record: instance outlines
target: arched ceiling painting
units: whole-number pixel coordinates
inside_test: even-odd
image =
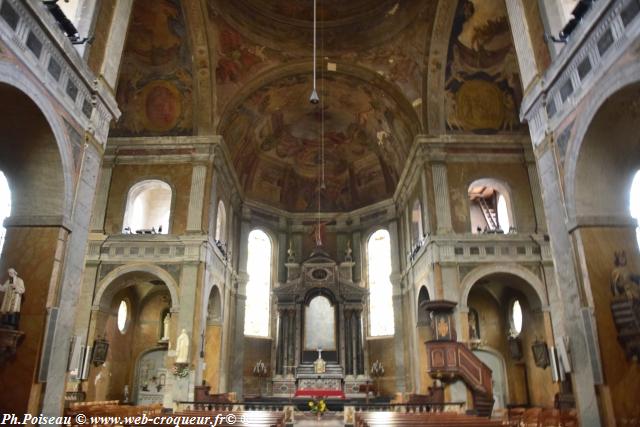
[[[179,0],[135,0],[121,68],[116,97],[123,114],[121,118],[111,130],[110,136],[189,135],[193,133],[193,83],[191,55],[183,12]]]
[[[447,130],[452,131],[462,131],[478,133],[495,133],[499,131],[514,131],[520,128],[518,110],[522,97],[522,93],[517,61],[504,0],[460,0],[457,7],[450,41],[446,71],[446,86],[445,101]]]
[[[218,108],[222,116],[219,129],[229,148],[238,175],[248,197],[294,212],[311,212],[318,209],[318,181],[323,117],[324,123],[326,174],[326,190],[320,192],[322,211],[342,211],[355,209],[392,197],[415,135],[421,132],[420,121],[424,60],[437,2],[405,0],[352,1],[324,0],[318,2],[318,87],[323,105],[312,106],[308,101],[312,86],[312,37],[313,3],[305,0],[285,0],[266,2],[256,0],[222,1],[210,0],[209,17],[218,33],[216,50],[219,54],[216,71]]]
[[[399,111],[395,100],[377,86],[354,77],[336,73],[327,74],[318,81],[319,94],[324,101],[313,106],[308,100],[313,78],[306,73],[281,78],[271,83],[263,85],[236,108],[222,129],[240,179],[249,197],[292,211],[312,211],[317,210],[319,165],[322,154],[320,141],[324,126],[326,173],[326,191],[322,192],[321,209],[331,211],[353,209],[390,197],[393,193],[415,133],[413,118]]]
[[[389,198],[395,190],[415,136],[426,131],[421,119],[430,108],[445,112],[447,133],[470,133],[521,132],[517,113],[522,94],[504,0],[460,0],[457,7],[449,45],[446,64],[429,63],[432,35],[439,6],[438,0],[318,0],[318,85],[323,103],[314,107],[307,102],[312,86],[312,0],[205,0],[200,3],[208,38],[213,88],[211,105],[203,106],[195,85],[188,24],[180,0],[135,0],[116,96],[124,115],[112,131],[111,136],[193,135],[199,128],[194,122],[194,112],[201,108],[214,109],[216,132],[224,137],[246,196],[292,212],[311,212],[317,209],[321,129],[324,117],[325,154],[327,188],[322,193],[322,211],[348,211]],[[445,82],[445,93],[427,96],[427,74],[436,68]]]

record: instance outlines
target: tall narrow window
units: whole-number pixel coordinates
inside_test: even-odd
[[[419,200],[415,200],[415,202],[413,205],[411,216],[411,227],[412,237],[414,244],[420,242],[423,237],[422,212],[421,204]]]
[[[384,230],[378,230],[369,238],[368,245],[368,273],[369,289],[370,293],[369,298],[369,309],[370,331],[370,336],[385,336],[394,334],[394,318],[392,294],[392,285],[390,281],[391,268],[391,252],[390,237],[388,231]]]
[[[630,193],[630,203],[629,207],[631,216],[637,221],[636,233],[636,237],[639,248],[640,246],[640,170],[635,173],[632,183]]]
[[[8,182],[3,172],[0,171],[0,254],[4,244],[6,230],[3,225],[4,219],[10,216],[11,210],[11,194]]]
[[[136,183],[129,191],[123,225],[123,232],[128,233],[167,234],[169,230],[169,224],[172,194],[171,187],[165,182],[158,180],[147,180]]]
[[[498,225],[501,230],[505,232],[509,231],[510,227],[509,214],[506,199],[502,194],[498,194],[497,209]]]
[[[247,269],[249,280],[246,287],[246,296],[244,335],[267,337],[269,334],[269,310],[270,304],[271,272],[271,262],[272,246],[271,241],[267,234],[260,230],[253,230],[249,235]]]
[[[226,242],[226,212],[224,204],[222,200],[220,200],[218,206],[217,213],[216,226],[215,239],[221,242]]]

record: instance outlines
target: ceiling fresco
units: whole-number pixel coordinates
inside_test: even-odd
[[[354,65],[374,72],[396,85],[404,95],[407,101],[415,105],[417,112],[421,108],[424,62],[437,2],[433,1],[398,0],[394,1],[380,0],[376,2],[357,0],[350,2],[329,0],[319,2],[319,16],[330,16],[330,20],[319,22],[318,37],[318,56],[327,62],[336,64],[338,72],[343,64]],[[309,2],[301,0],[264,2],[256,0],[220,1],[210,0],[208,4],[209,19],[216,34],[216,72],[218,111],[224,111],[227,104],[232,101],[237,91],[266,72],[288,64],[312,60],[312,9]]]
[[[443,27],[451,18],[440,17],[436,28],[446,28],[431,43],[437,17],[449,0],[318,0],[318,86],[323,105],[313,106],[307,101],[312,87],[313,4],[312,0],[205,0],[196,4],[175,0],[135,0],[116,96],[124,115],[111,131],[111,136],[158,136],[191,135],[202,129],[194,123],[201,111],[210,111],[211,132],[223,135],[239,178],[248,197],[292,212],[311,212],[317,210],[321,131],[324,122],[326,188],[320,194],[322,211],[348,211],[392,197],[416,135],[427,132],[422,121],[427,112],[444,112],[447,132],[490,134],[500,132],[522,132],[518,117],[522,91],[504,0],[459,0],[452,27]],[[440,83],[435,94],[427,92],[432,74],[445,82],[444,94]],[[429,61],[429,52],[446,54],[447,60]],[[198,60],[200,54],[208,56],[209,62]],[[197,25],[200,36],[188,25]],[[445,35],[452,34],[447,48]],[[195,24],[194,13],[202,23]]]
[[[223,133],[241,182],[250,197],[290,211],[301,212],[317,210],[319,165],[322,154],[320,142],[324,131],[326,172],[326,190],[321,192],[321,210],[326,211],[350,210],[390,197],[393,193],[416,130],[415,119],[404,113],[399,113],[396,101],[377,86],[351,76],[333,73],[319,80],[317,85],[322,102],[313,106],[308,101],[312,80],[308,74],[289,76],[264,85],[241,103],[223,126]]]
[[[130,26],[117,89],[116,97],[123,114],[110,133],[111,136],[192,135],[193,123],[193,80],[191,66],[191,57],[184,18],[179,0],[137,0],[134,4]]]
[[[510,29],[504,0],[460,0],[456,11],[449,49],[446,73],[446,89],[445,100],[447,117],[446,122],[448,130],[457,131],[468,131],[476,133],[495,133],[499,131],[514,131],[520,128],[518,110],[522,97],[517,60]]]

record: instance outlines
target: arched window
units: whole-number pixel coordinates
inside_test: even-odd
[[[68,19],[75,25],[77,24],[76,14],[81,0],[68,0],[64,1],[61,1],[57,3]]]
[[[1,254],[4,243],[5,238],[6,230],[3,225],[4,219],[10,216],[11,212],[11,193],[8,182],[3,172],[0,170],[0,252]]]
[[[428,292],[426,286],[421,286],[418,296],[418,314],[417,316],[418,326],[427,326],[429,323],[429,316],[426,305],[430,300]]]
[[[509,307],[510,336],[517,337],[521,333],[523,325],[523,314],[521,305],[519,299],[513,299]]]
[[[169,231],[169,223],[171,207],[172,191],[170,186],[165,182],[158,180],[144,180],[133,185],[128,194],[127,202],[123,226],[123,232],[128,233],[167,234]]]
[[[637,221],[638,225],[636,228],[636,237],[639,248],[640,246],[640,169],[634,176],[631,187],[630,192],[630,201],[629,208],[631,216]]]
[[[226,216],[226,210],[224,204],[222,200],[220,200],[218,205],[217,212],[215,239],[221,242],[226,242],[226,223],[227,225]]]
[[[370,332],[370,336],[385,336],[394,334],[394,318],[392,294],[392,285],[390,281],[391,267],[391,251],[390,236],[387,230],[378,230],[370,236],[368,243],[368,278],[370,295],[369,296],[369,310]]]
[[[123,299],[120,303],[118,308],[117,317],[117,326],[119,331],[124,334],[127,326],[129,308],[127,302]]]
[[[412,239],[414,243],[418,243],[422,240],[423,236],[422,211],[422,207],[420,201],[416,199],[413,205],[411,216],[411,227]]]
[[[470,210],[470,220],[472,233],[506,233],[515,231],[510,193],[504,183],[494,179],[480,179],[475,181],[469,186],[468,191]]]
[[[244,335],[259,336],[265,337],[269,335],[269,317],[271,278],[272,246],[271,241],[267,234],[260,230],[253,230],[249,235],[247,269],[249,280],[246,287],[246,296]]]

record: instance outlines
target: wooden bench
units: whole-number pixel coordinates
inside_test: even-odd
[[[513,427],[579,427],[575,410],[563,411],[556,409],[550,409],[535,407],[533,408],[510,408],[506,419],[503,420],[503,425]]]
[[[491,420],[487,418],[444,412],[418,413],[378,412],[361,412],[356,414],[356,427],[393,426],[426,426],[441,427],[450,426],[497,427],[502,425],[501,421]]]
[[[204,411],[192,410],[190,411],[183,411],[171,414],[164,414],[164,416],[176,418],[177,417],[209,417],[209,422],[201,425],[202,426],[210,427],[215,417],[220,414],[219,420],[215,427],[226,427],[248,425],[258,427],[284,427],[284,412],[258,411],[225,411],[221,412],[213,411]],[[175,426],[175,423],[160,424],[154,423],[149,423],[148,426],[155,425]],[[235,416],[235,422],[229,422],[227,419],[229,415]],[[243,416],[247,421],[244,425],[241,421]],[[199,426],[199,424],[188,424],[191,426]],[[224,416],[224,422],[222,419]]]

